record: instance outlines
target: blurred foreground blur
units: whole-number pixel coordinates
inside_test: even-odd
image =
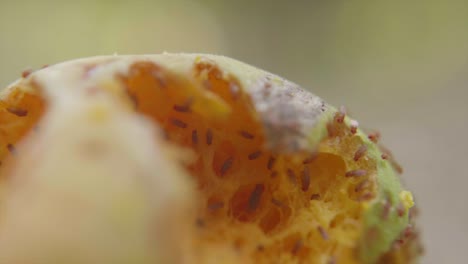
[[[274,1],[189,1],[87,1],[68,3],[56,1],[18,1],[0,0],[0,88],[19,77],[22,70],[80,57],[114,54],[135,54],[169,52],[200,52],[226,55],[268,70],[300,84],[335,105],[346,105],[352,114],[366,127],[380,129],[384,141],[404,167],[404,181],[414,193],[422,212],[420,221],[427,253],[422,263],[463,263],[468,257],[468,192],[468,167],[465,163],[468,157],[468,37],[468,1],[458,0],[414,2],[399,0],[381,2],[361,1],[302,1],[278,3]]]

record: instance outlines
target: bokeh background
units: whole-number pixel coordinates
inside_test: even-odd
[[[255,1],[251,0],[223,1],[209,0],[189,1],[40,1],[0,0],[0,88],[17,79],[23,70],[79,57],[112,54],[135,54],[169,52],[201,52],[227,55],[271,71],[296,82],[334,104],[347,106],[353,115],[369,128],[377,128],[382,133],[384,143],[392,149],[405,169],[404,181],[413,190],[422,212],[421,223],[426,253],[422,263],[468,263],[468,0],[436,0],[414,1],[403,0],[381,1],[340,0],[334,1]]]

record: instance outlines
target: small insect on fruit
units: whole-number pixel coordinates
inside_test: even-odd
[[[354,157],[354,161],[357,161],[363,157],[367,151],[367,146],[363,145],[361,146],[360,146],[358,150],[355,152]]]

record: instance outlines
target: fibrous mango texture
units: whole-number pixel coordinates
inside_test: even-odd
[[[401,169],[388,151],[378,144],[378,134],[366,134],[342,109],[337,109],[295,84],[269,73],[226,57],[194,54],[162,54],[156,55],[94,57],[62,63],[27,74],[2,92],[0,104],[0,158],[1,162],[0,217],[0,263],[327,263],[416,263],[421,250],[414,224],[414,203],[411,193],[400,186]]]

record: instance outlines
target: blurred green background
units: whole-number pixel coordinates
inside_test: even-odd
[[[0,88],[18,78],[22,70],[80,57],[111,54],[135,54],[169,52],[201,52],[227,55],[268,70],[298,83],[336,105],[346,105],[353,115],[369,128],[377,128],[382,132],[384,143],[392,149],[405,169],[404,180],[414,192],[422,211],[421,223],[427,253],[422,263],[464,263],[468,257],[468,128],[468,0],[440,0],[413,1],[403,0],[381,1],[348,0],[336,1],[218,1],[214,0],[198,1],[16,1],[0,0]]]

